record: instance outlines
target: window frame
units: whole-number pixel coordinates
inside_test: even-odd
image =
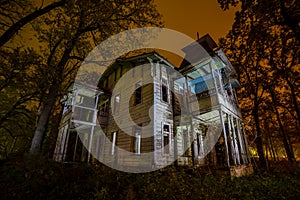
[[[141,134],[142,136],[142,129],[140,127],[134,126],[133,129],[133,136],[131,136],[131,147],[130,151],[134,153],[136,155],[140,155],[141,153],[141,147],[142,139]]]

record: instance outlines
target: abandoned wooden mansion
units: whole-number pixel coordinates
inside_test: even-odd
[[[233,176],[237,176],[253,172],[240,109],[237,102],[236,91],[240,86],[234,76],[236,72],[223,52],[208,34],[182,49],[186,56],[179,66],[175,66],[156,52],[145,53],[130,57],[117,59],[113,64],[108,67],[102,75],[97,86],[75,83],[71,85],[68,94],[64,100],[64,107],[53,159],[60,162],[100,162],[117,169],[132,172],[133,168],[140,172],[145,172],[164,167],[171,164],[192,167],[208,167],[212,169],[223,169]],[[203,49],[205,53],[200,53],[199,46]]]

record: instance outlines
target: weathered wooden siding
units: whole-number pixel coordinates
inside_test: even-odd
[[[150,63],[137,67],[132,70],[133,65],[127,64],[126,63],[122,65],[122,74],[121,78],[126,78],[126,85],[124,84],[118,89],[117,87],[113,94],[120,94],[120,109],[118,113],[113,113],[113,106],[112,107],[109,112],[109,117],[107,129],[107,138],[110,138],[110,134],[117,131],[116,150],[113,156],[111,153],[111,141],[107,140],[105,144],[105,148],[103,157],[106,161],[118,163],[119,165],[130,166],[138,166],[141,162],[141,156],[132,152],[132,156],[121,150],[122,149],[128,152],[131,151],[132,142],[133,126],[129,124],[127,125],[123,123],[123,127],[126,131],[126,132],[119,127],[115,120],[122,122],[122,120],[128,118],[127,114],[124,110],[128,109],[131,118],[133,122],[143,128],[142,130],[141,147],[141,153],[153,152],[154,148],[153,124],[149,115],[149,111],[153,104],[153,84],[148,84],[144,85],[147,82],[152,82],[151,69]],[[143,84],[142,88],[142,95],[141,103],[135,106],[135,84],[140,81]],[[110,89],[112,90],[119,79],[119,76],[114,82],[114,73],[108,77],[109,82],[108,83]],[[150,156],[142,161],[147,165],[152,164],[154,159],[154,158]],[[145,138],[142,132],[153,133],[150,137]],[[111,96],[112,106],[115,96]],[[129,104],[124,100],[129,98]]]
[[[154,110],[155,118],[154,125],[155,123],[154,132],[154,136],[155,142],[154,140],[155,150],[155,164],[158,166],[166,166],[167,164],[171,164],[174,160],[174,146],[173,123],[173,118],[172,97],[170,88],[170,79],[168,71],[169,67],[158,63],[154,65],[153,75],[154,77]],[[162,96],[162,78],[166,79],[168,83],[168,102],[164,102]],[[163,135],[163,125],[168,125],[170,129],[169,140],[169,146],[164,146]],[[167,154],[163,153],[165,152],[164,148],[169,148],[169,153]]]

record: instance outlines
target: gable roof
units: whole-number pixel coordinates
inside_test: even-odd
[[[128,57],[121,57],[115,60],[115,62],[109,66],[101,76],[101,78],[104,78],[108,76],[117,68],[123,63],[129,62],[135,65],[138,65],[143,64],[148,62],[148,63],[150,62],[149,59],[155,62],[160,62],[164,63],[169,66],[173,68],[175,68],[176,67],[172,64],[165,58],[159,54],[155,51],[153,51],[151,52],[143,53],[136,55]]]

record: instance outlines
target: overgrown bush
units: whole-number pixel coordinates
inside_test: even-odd
[[[300,199],[300,172],[296,171],[292,173],[268,174],[253,175],[237,178],[233,178],[226,176],[218,176],[209,174],[204,172],[199,169],[192,169],[178,168],[171,166],[163,170],[144,174],[132,174],[119,172],[102,165],[95,166],[82,163],[78,164],[64,164],[58,163],[42,158],[20,158],[7,161],[1,164],[0,173],[0,199],[104,199]]]

